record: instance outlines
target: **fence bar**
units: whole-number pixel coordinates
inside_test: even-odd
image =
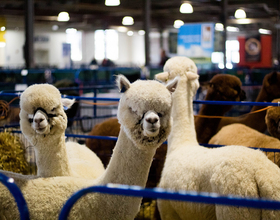
[[[78,191],[71,196],[67,201],[63,207],[59,216],[59,220],[63,220],[67,219],[69,213],[72,207],[78,199],[85,195],[89,193],[100,193],[118,195],[126,196],[143,197],[147,198],[160,199],[181,201],[188,202],[196,202],[203,203],[220,205],[224,205],[255,208],[263,209],[280,210],[280,201],[262,199],[252,198],[244,198],[232,195],[222,196],[216,193],[199,192],[191,191],[177,191],[167,190],[160,188],[143,188],[139,186],[133,186],[117,184],[108,184],[104,186],[94,186],[83,189]]]

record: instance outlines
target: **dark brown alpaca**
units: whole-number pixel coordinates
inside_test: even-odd
[[[209,85],[205,99],[210,101],[241,101],[245,99],[245,93],[241,88],[242,84],[239,78],[235,76],[226,74],[217,74],[210,80]],[[217,129],[221,119],[219,118],[207,118],[195,117],[195,126],[197,135],[197,139],[199,143],[208,143],[212,136],[216,134]],[[232,108],[232,105],[217,105],[203,104],[199,110],[198,115],[222,116]]]
[[[272,100],[280,97],[280,73],[275,71],[268,74],[264,77],[262,87],[259,93],[255,102],[272,102]],[[224,126],[235,123],[240,123],[252,128],[262,133],[266,131],[267,127],[266,123],[265,122],[266,111],[262,111],[257,113],[251,114],[249,114],[243,117],[225,118],[221,119],[218,127],[218,131]],[[251,112],[264,108],[264,106],[253,106],[251,110]]]

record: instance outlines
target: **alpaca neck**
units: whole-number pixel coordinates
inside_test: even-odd
[[[36,160],[37,168],[37,175],[40,176],[44,177],[63,176],[71,176],[72,172],[70,166],[66,149],[65,140],[65,138],[64,133],[63,135],[55,136],[51,136],[51,140],[44,139],[40,141],[38,141],[35,147]]]
[[[107,167],[105,172],[101,178],[101,184],[114,183],[120,184],[135,185],[145,187],[148,176],[149,170],[157,147],[153,147],[152,149],[142,150],[137,147],[127,136],[122,127],[121,128],[116,145],[113,152],[111,159]]]
[[[181,77],[178,83],[176,90],[173,95],[172,114],[173,120],[172,129],[170,135],[168,139],[169,145],[176,146],[182,143],[187,143],[198,144],[197,142],[195,128],[194,124],[193,103],[193,96],[191,86],[186,77]]]

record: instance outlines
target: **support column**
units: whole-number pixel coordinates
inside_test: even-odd
[[[224,26],[223,37],[223,45],[224,61],[224,69],[226,69],[226,48],[227,32],[227,19],[228,15],[227,11],[228,5],[228,0],[223,0],[222,3],[222,18],[221,18],[223,26]]]
[[[149,37],[150,31],[150,22],[151,4],[151,0],[144,0],[144,8],[143,13],[144,17],[144,21],[145,39],[145,66],[149,68],[150,66],[150,41]]]
[[[34,68],[34,40],[33,42],[34,36],[34,27],[33,29],[34,23],[34,5],[33,0],[25,0],[25,38],[24,53],[25,65],[27,69]]]

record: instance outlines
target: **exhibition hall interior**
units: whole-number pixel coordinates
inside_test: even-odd
[[[84,0],[0,0],[0,219],[61,220],[65,219],[128,220],[192,220],[280,219],[280,37],[280,0]]]

